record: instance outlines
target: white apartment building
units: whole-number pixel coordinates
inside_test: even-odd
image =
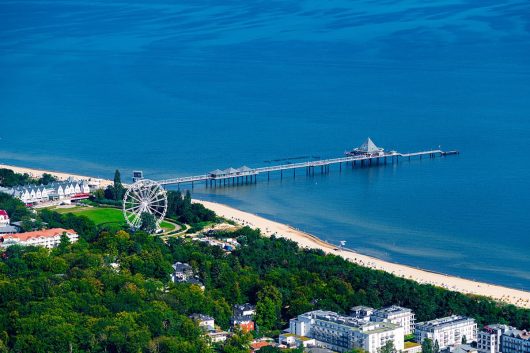
[[[388,307],[382,308],[374,311],[370,316],[370,321],[381,322],[389,322],[403,327],[405,336],[414,332],[415,322],[415,314],[410,309],[394,305]]]
[[[33,246],[42,246],[48,248],[53,248],[59,245],[63,234],[67,236],[70,242],[75,242],[78,240],[78,236],[72,229],[68,230],[60,228],[55,228],[51,229],[23,233],[7,234],[0,237],[0,247],[8,247],[12,245]]]
[[[395,348],[399,351],[404,349],[404,332],[403,327],[394,324],[390,322],[374,322],[347,316],[343,316],[331,311],[316,310],[297,316],[299,317],[290,320],[289,332],[298,336],[302,336],[315,339],[317,346],[330,349],[339,352],[344,352],[353,348],[361,348],[371,353],[377,353],[379,348],[385,345],[388,341],[392,341]]]
[[[504,332],[512,328],[506,325],[489,325],[484,327],[482,331],[479,332],[477,336],[477,349],[479,353],[497,353],[501,351],[501,337]]]
[[[477,325],[474,319],[455,315],[437,319],[425,322],[417,323],[415,327],[415,340],[420,343],[427,338],[431,339],[433,342],[438,341],[440,349],[457,344],[461,344],[463,337],[465,337],[467,342],[477,341]]]

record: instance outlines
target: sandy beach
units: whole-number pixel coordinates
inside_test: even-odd
[[[218,213],[218,215],[244,225],[261,229],[262,233],[267,236],[274,235],[296,241],[301,247],[321,249],[325,252],[340,256],[348,260],[363,266],[385,271],[400,277],[414,280],[420,283],[426,283],[467,294],[474,294],[489,297],[502,302],[509,303],[526,308],[530,308],[530,292],[500,286],[469,280],[463,278],[436,273],[382,260],[344,249],[338,251],[337,246],[325,242],[309,234],[293,228],[287,225],[272,221],[259,216],[217,203],[199,200],[193,200]]]
[[[45,173],[50,174],[56,177],[60,180],[66,180],[71,177],[78,180],[93,180],[99,182],[100,187],[104,188],[108,186],[113,184],[113,180],[104,179],[93,177],[80,175],[76,174],[45,170],[13,166],[11,165],[0,164],[0,169],[10,169],[17,173],[22,174],[26,173],[35,178],[39,178]]]
[[[288,225],[272,221],[259,216],[217,203],[199,200],[193,200],[216,212],[216,213],[226,219],[230,219],[240,224],[260,229],[265,236],[270,236],[274,234],[279,237],[283,237],[297,242],[302,247],[320,249],[327,253],[335,254],[360,265],[388,272],[401,277],[411,279],[421,283],[426,283],[467,294],[474,294],[489,297],[493,299],[526,308],[530,308],[530,292],[509,288],[428,271],[383,260],[344,249],[338,250],[337,246],[327,243],[312,235],[293,228]],[[0,168],[7,168],[19,173],[26,173],[36,178],[40,177],[45,173],[52,174],[62,181],[69,178],[89,180],[99,180],[101,188],[113,184],[111,180],[103,179],[75,174],[0,164]]]

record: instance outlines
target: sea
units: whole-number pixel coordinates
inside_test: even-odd
[[[329,173],[307,177],[304,172],[259,177],[256,184],[214,189],[195,184],[192,196],[223,203],[288,224],[335,244],[346,240],[346,247],[376,257],[421,268],[530,291],[530,1],[474,0],[401,1],[387,0],[267,0],[119,0],[0,0],[0,163],[75,172],[112,179],[115,168],[121,170],[124,181],[130,182],[133,170],[142,170],[146,177],[156,180],[246,165],[252,167],[339,156],[371,137],[377,145],[391,151],[409,152],[437,148],[461,151],[459,156],[417,159],[367,168],[331,167]]]

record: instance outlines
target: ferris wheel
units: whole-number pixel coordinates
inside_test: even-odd
[[[164,219],[167,209],[167,197],[166,192],[160,184],[154,181],[147,179],[141,179],[128,187],[123,199],[123,214],[128,225],[133,229],[139,229],[142,224],[142,214],[148,213],[154,216],[157,228],[160,229],[160,224]]]

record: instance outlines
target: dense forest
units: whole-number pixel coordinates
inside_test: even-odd
[[[59,247],[51,251],[41,248],[11,246],[0,260],[0,352],[121,352],[243,353],[249,351],[248,346],[251,336],[238,332],[222,347],[210,347],[198,326],[187,317],[192,313],[210,314],[223,329],[228,329],[233,304],[249,302],[257,305],[256,321],[260,334],[275,335],[286,326],[289,319],[303,312],[318,308],[346,313],[352,305],[380,306],[397,304],[413,308],[419,321],[452,314],[472,315],[480,323],[507,323],[523,328],[530,327],[530,310],[519,309],[511,305],[502,305],[484,298],[469,296],[399,278],[387,273],[358,266],[333,255],[325,255],[320,251],[299,248],[296,243],[283,239],[262,237],[258,231],[243,227],[235,233],[217,234],[218,237],[236,237],[242,246],[228,255],[220,248],[185,238],[170,238],[166,242],[142,232],[131,233],[100,231],[89,219],[70,214],[61,215],[51,211],[42,211],[41,218],[52,227],[60,226],[74,229],[82,236],[79,242],[71,244],[65,239]],[[177,261],[190,263],[205,285],[204,292],[194,285],[170,283],[171,265]]]

